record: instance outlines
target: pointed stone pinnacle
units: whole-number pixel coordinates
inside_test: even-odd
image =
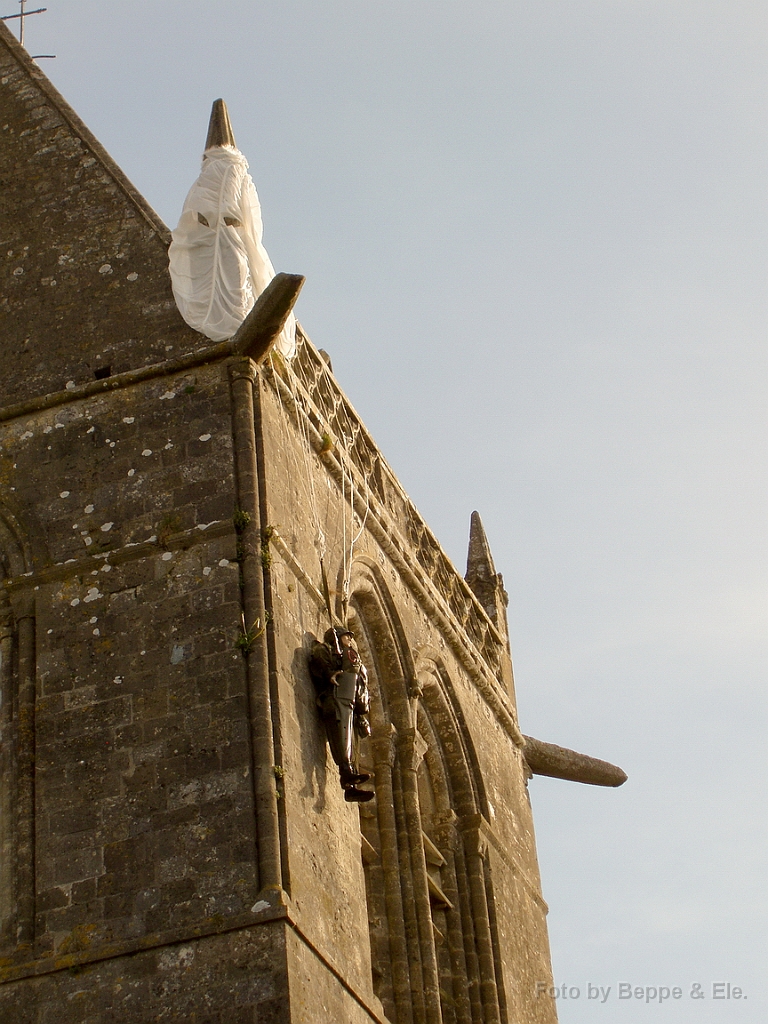
[[[465,580],[478,599],[492,621],[506,638],[507,634],[506,611],[508,597],[504,589],[502,575],[496,572],[488,541],[479,515],[476,510],[471,517],[470,535]]]
[[[466,576],[468,582],[472,579],[482,583],[488,583],[495,582],[496,573],[488,541],[478,511],[473,511],[471,517],[470,532]]]
[[[230,146],[236,149],[236,145],[225,101],[220,98],[213,101],[205,147],[206,150],[213,147]]]

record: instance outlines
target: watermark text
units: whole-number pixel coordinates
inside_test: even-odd
[[[602,1005],[612,1000],[633,1001],[648,1004],[660,1004],[682,1000],[726,1000],[735,1001],[748,999],[742,987],[727,981],[719,981],[708,984],[693,982],[682,985],[637,985],[626,981],[605,985],[589,982],[579,985],[564,984],[556,985],[549,982],[538,981],[535,986],[535,995],[537,999],[544,998],[559,1000],[574,1000],[585,999]]]

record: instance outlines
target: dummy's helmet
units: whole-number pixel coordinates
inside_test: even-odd
[[[325,632],[324,637],[324,642],[336,650],[340,645],[340,640],[343,635],[353,636],[353,634],[350,630],[343,627],[332,627]]]

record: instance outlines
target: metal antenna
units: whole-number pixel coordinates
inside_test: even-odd
[[[22,46],[24,45],[24,37],[25,21],[26,17],[36,14],[46,12],[48,8],[41,8],[30,11],[25,10],[26,0],[19,0],[21,10],[19,14],[4,16],[0,16],[0,20],[5,21],[19,19],[19,41]],[[50,58],[53,59],[57,55],[41,54],[32,56],[32,59]]]

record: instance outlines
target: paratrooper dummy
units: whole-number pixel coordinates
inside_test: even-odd
[[[367,673],[356,647],[352,632],[342,627],[333,627],[325,632],[323,643],[315,642],[309,657],[309,670],[317,695],[316,701],[325,727],[331,754],[339,769],[339,777],[347,802],[365,802],[375,797],[373,792],[359,789],[358,785],[371,779],[368,773],[357,771],[357,738],[370,735],[372,729],[368,718],[370,699],[367,684]]]

